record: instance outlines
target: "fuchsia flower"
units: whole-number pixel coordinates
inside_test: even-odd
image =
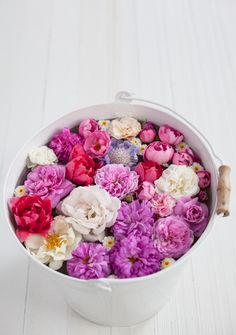
[[[160,254],[153,244],[152,240],[146,236],[138,237],[132,236],[123,239],[119,242],[111,249],[110,256],[111,265],[115,275],[119,278],[126,278],[139,277],[151,274],[159,270],[160,270],[161,264],[160,262],[161,258]]]
[[[153,183],[156,180],[161,176],[163,171],[163,167],[156,163],[151,161],[147,161],[138,163],[135,169],[136,172],[139,176],[140,183],[141,182],[145,181]]]
[[[145,161],[151,161],[157,163],[161,165],[162,164],[168,163],[172,158],[174,153],[174,150],[172,146],[167,143],[157,141],[150,144],[149,144],[144,153],[144,157]]]
[[[97,131],[99,128],[97,121],[94,119],[85,119],[80,123],[78,131],[81,136],[85,139],[92,133],[95,131]]]
[[[84,145],[84,149],[88,155],[89,155],[94,158],[100,158],[102,157],[108,152],[111,141],[110,137],[107,131],[102,131],[96,130],[88,135],[85,140]]]
[[[191,166],[193,163],[193,156],[189,153],[185,151],[181,152],[175,152],[172,159],[172,163],[176,165],[180,165]]]
[[[190,248],[194,240],[193,233],[183,218],[174,216],[169,216],[158,220],[154,228],[154,234],[153,236],[155,245],[158,250],[163,257],[170,257],[177,258],[186,253]]]
[[[110,274],[111,270],[110,269],[108,252],[105,247],[100,244],[96,243],[92,243],[82,242],[78,246],[72,253],[72,258],[67,261],[67,271],[70,276],[75,277],[81,279],[94,279],[106,277]]]
[[[197,175],[199,179],[199,183],[198,184],[200,188],[208,188],[206,187],[210,186],[211,180],[211,175],[209,171],[205,170],[200,170],[202,171],[197,172]]]
[[[176,201],[173,197],[168,194],[164,193],[163,194],[159,193],[155,193],[155,194],[151,200],[151,208],[153,212],[161,217],[166,217],[172,214],[176,203]]]
[[[73,190],[74,186],[69,180],[65,179],[65,166],[59,165],[46,165],[44,166],[38,166],[33,169],[27,176],[27,178],[24,184],[28,193],[28,194],[32,195],[37,194],[43,199],[51,199],[52,207],[55,208],[61,199],[67,195]]]
[[[139,138],[140,138],[142,142],[146,143],[150,143],[150,142],[154,141],[155,138],[157,134],[153,124],[150,122],[146,122],[146,124],[145,122],[142,130],[141,130],[139,134]]]
[[[174,211],[176,215],[181,216],[188,224],[190,228],[193,232],[195,236],[199,237],[203,232],[205,229],[208,222],[208,209],[207,205],[199,202],[198,198],[184,197],[180,199],[175,207]]]
[[[158,134],[161,141],[167,143],[171,145],[176,145],[183,141],[184,136],[183,135],[183,134],[174,128],[170,126],[166,125],[162,125],[159,129]]]
[[[156,192],[155,191],[154,185],[152,183],[145,181],[144,181],[141,186],[139,190],[138,197],[141,200],[151,200]]]

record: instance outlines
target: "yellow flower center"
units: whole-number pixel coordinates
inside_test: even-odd
[[[105,126],[107,125],[107,121],[102,121],[102,125]]]
[[[64,241],[62,237],[57,234],[51,234],[53,235],[48,235],[46,238],[46,247],[48,251],[51,250],[52,250],[58,247],[59,249]]]

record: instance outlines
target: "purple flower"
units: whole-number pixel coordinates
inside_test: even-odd
[[[144,201],[140,202],[139,200],[135,200],[134,202],[128,203],[123,202],[121,208],[119,209],[117,218],[115,223],[112,227],[112,231],[114,235],[117,240],[123,239],[131,234],[137,236],[151,236],[153,231],[154,219],[153,217],[154,215],[150,208],[148,201]]]
[[[61,165],[47,165],[43,166],[38,166],[33,169],[28,175],[26,180],[24,184],[29,195],[38,194],[42,199],[50,199],[53,209],[58,204],[60,200],[70,193],[74,187],[74,186],[69,180],[65,179],[65,167]]]
[[[163,257],[170,257],[177,258],[186,253],[190,248],[194,240],[193,233],[186,222],[181,217],[173,216],[168,216],[170,217],[159,219],[157,223],[154,228],[154,234],[153,236],[155,245],[158,250]]]
[[[202,203],[199,202],[197,196],[196,198],[186,197],[182,197],[178,202],[174,210],[175,214],[181,216],[188,224],[190,228],[193,232],[195,236],[199,237],[203,232],[208,222],[208,208],[206,204]]]
[[[70,154],[74,146],[78,143],[82,144],[82,138],[79,134],[73,133],[71,132],[69,128],[64,128],[52,138],[49,144],[49,147],[54,150],[55,153],[58,158],[59,161],[63,163],[67,163],[69,159]]]
[[[138,161],[138,157],[137,155],[139,151],[139,147],[133,144],[128,141],[118,140],[112,140],[111,145],[107,154],[104,159],[107,164],[122,164],[126,166],[131,166],[135,165]]]
[[[82,242],[78,246],[72,253],[72,258],[67,261],[67,271],[70,276],[75,277],[81,279],[94,279],[106,277],[111,273],[110,269],[108,251],[101,244],[95,243]]]
[[[161,265],[160,263],[161,257],[157,249],[155,248],[152,240],[146,236],[138,237],[133,236],[129,236],[128,238],[123,239],[115,245],[112,249],[110,253],[110,259],[111,265],[115,275],[119,278],[124,278],[139,277],[151,274],[155,272],[160,270]]]
[[[130,171],[130,167],[125,167],[121,164],[108,164],[97,170],[95,177],[95,183],[105,190],[111,195],[118,198],[124,198],[128,194],[132,193],[136,191],[138,187],[138,174],[134,171]]]

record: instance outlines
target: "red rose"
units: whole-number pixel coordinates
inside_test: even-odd
[[[39,234],[45,236],[48,232],[51,226],[52,218],[52,212],[51,201],[48,199],[43,199],[37,195],[27,195],[20,197],[15,197],[10,199],[10,207],[15,218],[16,223],[17,227],[16,233],[21,242],[25,241],[29,235],[34,234]]]
[[[160,165],[154,162],[150,161],[146,161],[144,162],[140,162],[135,168],[136,173],[140,176],[139,177],[140,182],[147,181],[152,183],[162,175],[163,169]]]
[[[92,184],[94,179],[95,171],[95,163],[93,159],[87,154],[85,153],[83,148],[79,145],[76,145],[73,149],[70,156],[70,160],[66,165],[66,178],[71,181],[78,185],[81,185],[86,186]]]

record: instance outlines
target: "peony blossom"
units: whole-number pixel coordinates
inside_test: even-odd
[[[191,166],[193,163],[193,156],[190,154],[186,152],[175,152],[172,159],[172,163],[176,165],[180,165]]]
[[[136,165],[135,170],[138,175],[139,175],[139,181],[141,182],[145,181],[153,183],[156,180],[162,175],[163,171],[163,167],[156,163],[151,161],[144,161],[146,162],[141,162]]]
[[[198,178],[196,174],[191,167],[184,166],[180,165],[176,165],[172,164],[164,171],[162,175],[159,179],[155,181],[155,188],[157,193],[167,193],[176,199],[178,199],[184,196],[192,196],[197,194],[199,190],[198,183]]]
[[[55,164],[53,163],[57,162],[57,157],[52,149],[51,149],[46,146],[42,146],[31,150],[28,155],[27,160],[27,167],[30,168],[34,167],[38,165],[46,165]]]
[[[111,140],[109,135],[107,131],[101,131],[97,130],[89,134],[86,138],[83,146],[86,153],[92,157],[96,158],[100,158],[102,157],[108,152]]]
[[[155,246],[163,257],[170,257],[177,258],[186,253],[190,248],[194,240],[192,231],[189,227],[187,223],[180,217],[173,216],[169,216],[166,218],[162,218],[158,220],[154,228],[154,233],[153,237]]]
[[[209,171],[205,170],[200,170],[202,171],[197,172],[197,175],[199,179],[199,183],[198,184],[200,188],[206,188],[210,186],[211,180],[211,175]]]
[[[174,153],[174,150],[172,146],[166,143],[158,141],[154,142],[152,142],[152,143],[148,145],[144,153],[144,160],[147,161],[151,161],[157,163],[161,165],[162,164],[168,163],[172,158]]]
[[[14,197],[10,199],[10,207],[15,219],[17,228],[16,233],[21,242],[23,242],[32,234],[38,234],[44,236],[46,235],[51,227],[52,217],[52,212],[51,201],[48,199],[43,200],[42,198],[37,195],[26,195],[21,197]]]
[[[115,119],[111,121],[109,129],[109,132],[111,136],[117,139],[126,139],[137,136],[141,130],[141,125],[136,119],[129,117],[124,117],[120,119]]]
[[[172,214],[176,203],[176,201],[173,197],[168,194],[162,193],[164,194],[159,193],[155,193],[150,202],[152,211],[161,217],[166,217]]]
[[[70,225],[65,222],[65,217],[61,216],[55,216],[51,228],[48,233],[45,237],[35,234],[28,236],[25,242],[26,247],[34,257],[35,257],[41,262],[45,264],[49,264],[49,267],[55,270],[59,270],[62,266],[64,261],[71,258],[71,254],[73,250],[81,240],[81,234],[75,234],[73,230]]]
[[[118,211],[121,205],[120,200],[109,195],[109,193],[95,185],[94,186],[80,187],[75,188],[62,202],[58,207],[58,211],[67,217],[66,222],[70,223],[76,231],[82,234],[85,240],[94,241],[99,240],[101,241],[104,237],[104,232],[107,227],[111,227],[114,223],[116,219]]]
[[[157,134],[153,124],[150,122],[146,122],[145,124],[144,122],[143,128],[140,132],[139,134],[139,138],[140,138],[142,142],[149,143],[155,140],[155,138]]]
[[[27,176],[25,183],[24,183],[27,191],[29,195],[37,194],[43,199],[50,199],[52,204],[52,208],[56,207],[60,200],[70,193],[74,187],[74,186],[69,180],[65,179],[65,167],[61,165],[49,165],[45,166],[38,166],[33,169]]]
[[[93,243],[81,242],[78,246],[72,253],[72,258],[67,261],[67,271],[70,276],[81,279],[96,279],[106,277],[111,273],[111,269],[110,269],[108,252],[101,244]]]
[[[183,134],[174,128],[170,126],[166,125],[163,125],[159,128],[158,135],[161,141],[167,143],[171,145],[176,145],[183,141]]]
[[[82,138],[86,139],[89,135],[95,131],[99,130],[99,127],[95,119],[85,119],[80,123],[78,131]]]
[[[155,189],[152,183],[145,181],[144,181],[139,189],[138,198],[141,200],[151,200],[156,192],[155,193]]]

